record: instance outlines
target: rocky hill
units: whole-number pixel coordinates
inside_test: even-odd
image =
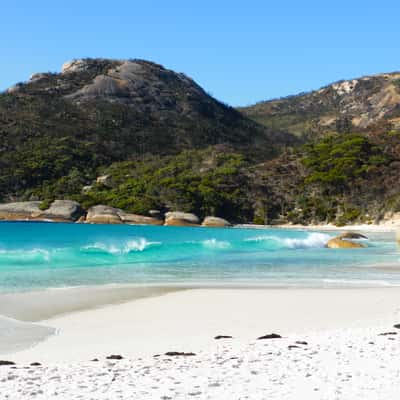
[[[118,161],[133,160],[148,153],[162,155],[176,154],[186,149],[200,149],[212,145],[222,144],[260,159],[269,158],[277,154],[280,148],[294,140],[288,135],[270,130],[250,120],[234,109],[214,99],[192,80],[183,74],[174,72],[154,63],[140,60],[80,59],[64,64],[60,73],[37,73],[32,75],[29,81],[15,85],[0,95],[0,198],[4,200],[30,196],[30,190],[69,176],[72,171],[78,171],[83,184],[95,177],[97,168]]]
[[[68,221],[71,210],[103,210],[99,220],[122,221],[146,221],[171,211],[194,213],[202,219],[208,216],[222,217],[234,222],[279,223],[291,222],[304,223],[332,222],[338,224],[379,221],[400,211],[400,73],[384,74],[336,83],[313,92],[257,104],[238,111],[214,99],[188,77],[145,60],[81,59],[64,64],[61,73],[35,73],[28,82],[15,85],[0,96],[0,202],[28,201],[29,209],[21,211],[19,204],[3,205],[2,218],[29,214],[31,219],[54,218]]]
[[[367,133],[369,129],[390,126],[396,130],[400,130],[400,72],[395,73],[374,75],[346,81],[341,81],[311,92],[274,100],[261,102],[249,107],[241,108],[241,112],[256,121],[271,129],[283,130],[308,139],[322,136],[327,133],[336,132],[340,133],[354,131]]]

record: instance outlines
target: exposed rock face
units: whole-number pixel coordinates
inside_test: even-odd
[[[33,73],[29,78],[30,81],[35,81],[39,80],[43,78],[46,78],[48,74],[44,73]]]
[[[232,225],[226,220],[222,218],[210,216],[209,216],[205,218],[202,224],[202,226],[209,227],[228,227]]]
[[[158,225],[162,225],[164,221],[151,217],[144,216],[133,214],[127,213],[120,209],[106,206],[102,205],[98,205],[91,207],[88,211],[86,219],[86,223],[111,224],[121,224],[125,223],[130,224],[141,224]]]
[[[348,240],[344,240],[340,237],[336,237],[336,238],[331,239],[327,242],[326,247],[331,248],[336,248],[334,249],[341,248],[365,248],[365,245],[364,245],[360,243],[356,243]]]
[[[103,175],[96,178],[96,183],[99,184],[103,185],[107,187],[112,187],[112,180],[110,176],[108,175]]]
[[[88,59],[76,59],[69,61],[65,62],[62,66],[61,73],[64,74],[72,73],[77,72],[81,72],[86,70],[89,69],[92,63],[92,60]]]
[[[41,201],[34,201],[10,203],[0,205],[0,220],[50,220],[62,222],[71,222],[77,220],[84,213],[78,202],[67,200],[55,200],[47,210],[40,210]]]
[[[199,219],[195,214],[176,211],[174,212],[167,212],[165,215],[165,225],[174,226],[198,226],[199,222]]]

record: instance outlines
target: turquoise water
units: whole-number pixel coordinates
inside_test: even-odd
[[[367,286],[400,285],[400,256],[393,234],[373,234],[367,242],[368,249],[341,250],[327,249],[323,247],[326,241],[335,234],[329,233],[275,229],[220,229],[147,226],[70,224],[53,223],[3,222],[0,226],[0,292],[25,291],[35,289],[91,285],[131,283],[135,284],[219,285],[287,286]]]

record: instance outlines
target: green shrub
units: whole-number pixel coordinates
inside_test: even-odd
[[[53,201],[54,200],[47,199],[45,200],[43,200],[39,205],[39,209],[43,211],[47,210],[51,205],[51,204]]]

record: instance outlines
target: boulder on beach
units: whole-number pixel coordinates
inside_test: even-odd
[[[360,243],[356,243],[349,240],[345,240],[343,239],[339,236],[329,240],[326,244],[326,247],[334,249],[341,248],[365,248],[366,246]]]
[[[2,204],[0,204],[0,220],[24,220],[37,219],[41,212],[40,207],[41,201],[26,201],[22,202],[17,202]]]
[[[126,213],[122,211],[119,215],[121,219],[124,223],[132,224],[147,225],[163,225],[163,220],[153,217],[146,216],[128,213]]]
[[[364,235],[357,232],[346,231],[338,236],[339,238],[344,239],[368,239],[367,236]]]
[[[69,200],[54,200],[46,210],[41,209],[42,201],[33,201],[17,202],[4,204],[0,204],[0,220],[50,220],[62,222],[69,222],[76,221],[84,212],[79,203]]]
[[[231,226],[230,222],[222,218],[218,217],[211,216],[207,216],[204,220],[202,224],[202,226],[209,227],[227,227]]]
[[[103,224],[121,224],[123,223],[118,213],[120,210],[119,209],[103,205],[97,205],[89,208],[86,218],[86,223]]]
[[[199,224],[199,219],[195,214],[176,211],[174,212],[167,212],[165,215],[165,225],[172,226],[198,226]]]
[[[103,205],[98,205],[91,207],[88,211],[86,219],[86,223],[109,224],[124,224],[122,223],[131,224],[162,225],[163,221],[153,217],[149,217],[140,215],[127,213],[121,209],[107,206]]]
[[[61,221],[75,221],[79,219],[84,213],[83,209],[78,202],[69,200],[56,200],[51,203],[49,208],[41,212],[41,216],[52,220]]]

